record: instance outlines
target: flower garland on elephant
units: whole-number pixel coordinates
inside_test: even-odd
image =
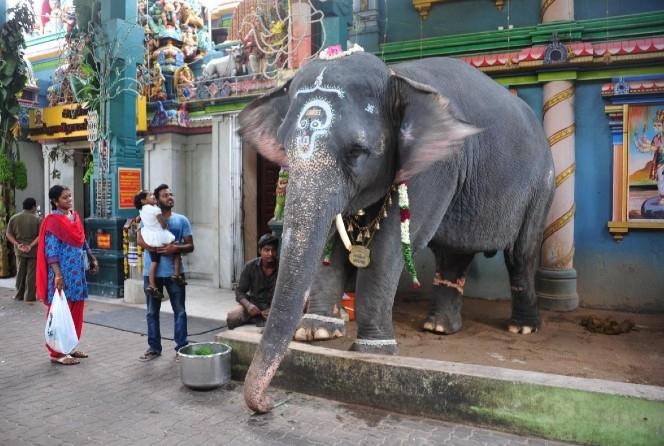
[[[402,181],[398,186],[398,203],[400,211],[400,226],[402,250],[402,254],[405,262],[406,268],[411,277],[412,287],[420,289],[421,285],[417,277],[417,273],[415,268],[410,240],[410,230],[409,226],[410,222],[410,214],[407,183]]]

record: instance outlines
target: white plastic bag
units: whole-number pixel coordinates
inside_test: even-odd
[[[47,345],[54,350],[63,354],[68,354],[72,352],[79,343],[71,313],[64,292],[56,289],[49,311],[45,328],[45,337]]]

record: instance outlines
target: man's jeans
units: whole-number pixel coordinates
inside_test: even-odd
[[[170,277],[155,277],[156,287],[163,293],[165,287],[167,291],[174,314],[174,339],[176,346],[176,351],[187,344],[187,317],[185,307],[185,287],[174,283]],[[147,312],[148,340],[149,350],[160,354],[162,350],[161,342],[160,325],[159,318],[160,314],[161,300],[150,296],[146,292],[147,308]],[[149,287],[149,278],[144,275],[144,288]]]

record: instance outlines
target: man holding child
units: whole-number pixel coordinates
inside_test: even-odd
[[[179,272],[176,276],[175,259],[181,262],[179,255],[194,252],[194,245],[191,225],[186,216],[172,212],[175,203],[173,194],[168,185],[162,184],[155,189],[154,194],[162,215],[167,224],[167,228],[174,236],[174,243],[155,248],[145,243],[139,230],[137,242],[144,249],[143,264],[144,288],[151,289],[149,276],[151,261],[150,251],[157,252],[160,256],[154,279],[154,284],[159,293],[146,292],[147,307],[148,349],[138,360],[145,361],[150,361],[160,356],[162,350],[159,318],[161,303],[159,296],[166,288],[174,314],[174,338],[176,351],[187,345],[187,317],[185,307],[185,286],[183,266],[180,262]],[[183,280],[175,280],[179,275]]]

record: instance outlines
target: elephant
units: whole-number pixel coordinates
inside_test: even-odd
[[[252,101],[239,115],[239,132],[245,146],[255,148],[263,157],[290,169],[278,276],[271,310],[259,345],[245,378],[244,393],[246,404],[256,412],[265,413],[273,407],[267,389],[298,327],[302,338],[312,338],[320,328],[333,333],[338,319],[332,309],[342,295],[347,269],[341,266],[317,269],[338,215],[355,215],[361,210],[373,216],[393,193],[394,185],[407,182],[410,216],[409,239],[413,252],[429,247],[435,255],[437,268],[431,299],[431,312],[427,326],[435,331],[453,333],[461,328],[462,287],[465,273],[475,253],[503,251],[510,279],[512,299],[511,331],[529,333],[540,325],[534,282],[538,265],[544,226],[555,188],[553,160],[541,123],[527,104],[478,70],[455,58],[428,58],[389,66],[372,54],[359,52],[341,57],[309,62],[282,86]],[[404,260],[399,209],[390,208],[372,237],[369,265],[356,272],[356,319],[359,331],[351,349],[362,352],[394,354],[398,351],[392,324],[392,306]],[[343,265],[345,254],[338,242],[332,265]],[[312,286],[315,276],[323,281]],[[308,313],[301,317],[308,300]]]

